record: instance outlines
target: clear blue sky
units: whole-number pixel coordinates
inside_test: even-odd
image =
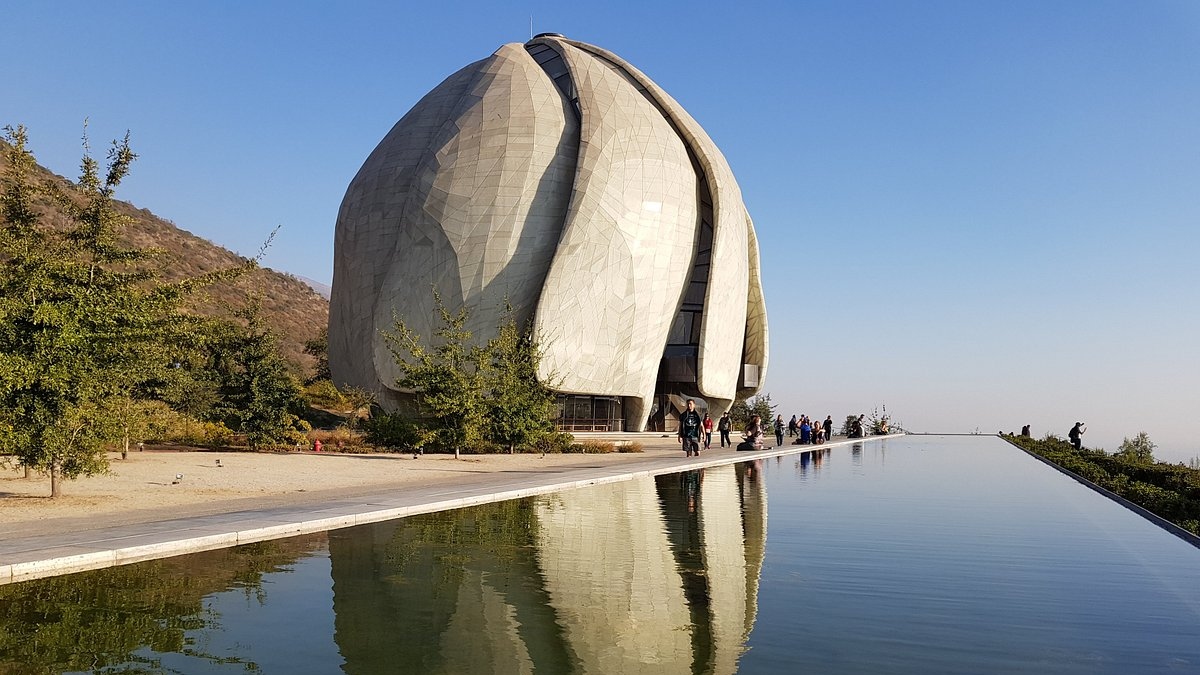
[[[830,2],[767,3],[439,3],[129,2],[14,3],[5,9],[0,124],[26,124],[38,159],[60,174],[76,177],[84,117],[97,155],[128,128],[141,159],[119,195],[217,243],[251,255],[274,226],[283,226],[266,264],[327,283],[331,279],[333,225],[345,187],[375,144],[421,96],[461,66],[529,36],[529,24],[609,48],[639,67],[681,102],[722,148],[737,175],[760,238],[771,333],[771,364],[766,387],[783,412],[841,416],[883,404],[910,429],[921,431],[1017,430],[1024,423],[1063,435],[1077,418],[1088,422],[1087,442],[1113,450],[1122,438],[1146,430],[1172,460],[1200,455],[1200,442],[1191,430],[1200,408],[1200,4],[1189,0],[1054,2]]]

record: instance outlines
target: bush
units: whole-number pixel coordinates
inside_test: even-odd
[[[410,451],[424,446],[426,439],[416,421],[409,417],[400,413],[386,413],[374,415],[362,423],[366,441],[372,445],[402,451]]]
[[[622,453],[642,453],[644,448],[642,443],[635,441],[631,441],[618,444],[616,448],[617,452]]]
[[[569,452],[573,452],[587,454],[607,454],[615,451],[615,444],[610,441],[588,439],[572,445]]]
[[[329,430],[315,430],[308,432],[307,439],[308,447],[312,446],[313,441],[320,440],[327,450],[340,452],[355,453],[366,453],[380,451],[375,446],[367,443],[365,435],[354,431],[344,426]]]
[[[345,407],[347,401],[331,380],[317,380],[305,386],[302,396],[308,404],[315,407],[340,410]]]
[[[569,433],[560,431],[556,431],[544,436],[535,443],[530,450],[534,452],[549,453],[561,453],[570,452],[575,438]]]
[[[152,410],[153,418],[149,425],[146,442],[155,443],[215,448],[232,446],[235,441],[235,433],[221,422],[204,422],[173,410],[163,404]]]

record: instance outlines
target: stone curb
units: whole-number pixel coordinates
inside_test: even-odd
[[[1192,545],[1200,549],[1200,537],[1143,507],[1057,464],[1010,441],[1002,436],[997,436],[1003,440],[1033,458],[1055,469],[1089,488],[1121,505],[1148,520],[1159,527],[1180,538]]]
[[[133,563],[342,528],[417,515],[641,478],[775,457],[898,437],[903,434],[832,441],[820,446],[787,445],[755,451],[744,451],[707,460],[664,458],[660,466],[630,471],[615,466],[579,471],[600,471],[599,475],[545,483],[513,489],[498,490],[493,486],[471,488],[465,496],[380,508],[371,508],[371,501],[387,502],[387,497],[365,498],[364,503],[333,505],[325,509],[308,507],[298,508],[291,513],[280,513],[247,511],[167,521],[166,525],[178,525],[163,532],[146,532],[118,535],[102,530],[64,535],[62,542],[54,546],[44,546],[6,555],[7,560],[0,560],[0,585]]]

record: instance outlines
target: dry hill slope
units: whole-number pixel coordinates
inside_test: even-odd
[[[262,268],[235,282],[217,285],[207,290],[209,301],[197,303],[195,310],[205,314],[220,313],[222,304],[242,307],[251,295],[259,297],[265,317],[279,335],[284,356],[307,371],[312,367],[312,359],[303,353],[303,343],[316,335],[328,322],[329,302],[304,282],[288,274]],[[132,222],[121,235],[125,243],[138,247],[152,247],[164,251],[156,260],[168,281],[236,265],[246,258],[188,232],[146,210],[122,201],[116,204],[122,213],[131,217]],[[6,189],[9,182],[7,151],[9,146],[0,140],[0,190]],[[72,182],[39,166],[36,180],[56,182],[69,191],[75,190]],[[47,201],[44,205],[52,222],[62,225],[66,218]]]

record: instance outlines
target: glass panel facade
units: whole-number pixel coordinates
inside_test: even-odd
[[[560,413],[557,423],[558,430],[572,432],[611,432],[624,431],[625,425],[622,400],[618,397],[575,395],[558,395],[557,406]]]

